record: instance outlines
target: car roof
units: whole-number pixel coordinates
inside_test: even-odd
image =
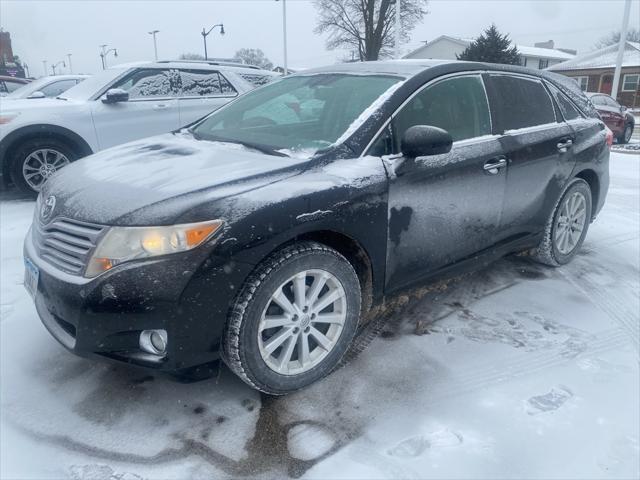
[[[153,68],[167,68],[167,66],[178,68],[195,68],[209,70],[218,70],[221,66],[226,70],[238,71],[239,72],[279,75],[277,72],[273,72],[268,70],[264,70],[257,66],[233,62],[212,60],[208,61],[202,60],[159,60],[161,61],[138,64]]]

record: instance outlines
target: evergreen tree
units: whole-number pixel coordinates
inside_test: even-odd
[[[519,53],[516,46],[512,46],[509,38],[507,34],[501,35],[493,23],[484,33],[474,40],[456,59],[460,60],[475,61],[493,63],[517,65],[520,63]]]

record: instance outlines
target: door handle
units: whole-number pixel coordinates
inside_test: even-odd
[[[169,107],[168,106],[167,104],[156,104],[155,106],[154,104],[154,109],[159,110],[165,109]]]
[[[483,168],[485,172],[489,174],[494,175],[498,174],[500,169],[506,167],[508,162],[505,156],[501,156],[489,160],[484,164]]]
[[[565,139],[567,140],[562,140],[558,143],[557,144],[557,148],[561,153],[565,153],[568,149],[572,147],[573,143],[573,139]]]

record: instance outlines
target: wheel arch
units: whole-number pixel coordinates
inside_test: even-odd
[[[600,194],[600,181],[597,173],[593,170],[588,168],[582,170],[576,174],[575,174],[574,178],[579,178],[587,182],[590,188],[592,196],[592,204],[594,207],[599,204]]]
[[[54,138],[69,144],[82,156],[86,156],[92,154],[93,152],[88,142],[78,134],[64,127],[48,124],[37,124],[23,127],[8,134],[0,143],[0,157],[2,160],[2,171],[4,178],[9,178],[10,165],[13,154],[22,142],[36,138]]]

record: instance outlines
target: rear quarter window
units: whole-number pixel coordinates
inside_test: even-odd
[[[582,114],[579,111],[569,99],[556,87],[550,84],[547,84],[565,120],[568,121],[580,118],[582,118]]]
[[[277,77],[275,76],[262,74],[258,74],[240,73],[239,76],[245,80],[255,87],[263,86],[273,81]]]
[[[502,132],[548,124],[556,122],[553,104],[550,96],[540,80],[506,75],[492,75],[491,79],[493,86],[495,107],[499,121],[499,128]]]

